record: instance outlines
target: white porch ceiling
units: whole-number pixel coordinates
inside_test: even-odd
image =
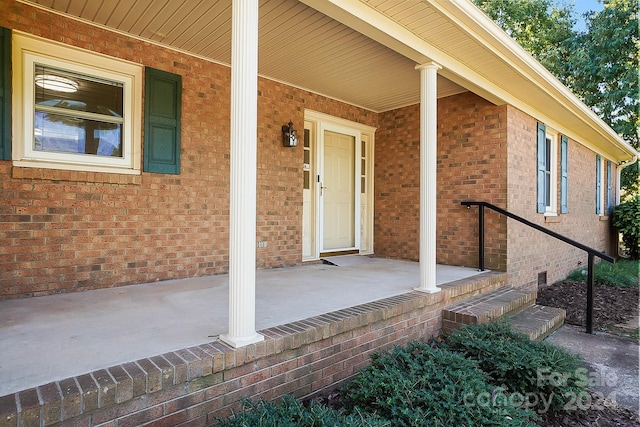
[[[378,112],[385,111],[419,102],[419,71],[415,70],[416,62],[296,0],[261,0],[259,11],[259,73],[263,76],[325,95]],[[125,33],[226,64],[231,63],[231,0],[111,0],[107,1],[85,0],[31,0],[27,2],[35,4]],[[438,78],[438,96],[443,97],[467,90],[443,77]]]

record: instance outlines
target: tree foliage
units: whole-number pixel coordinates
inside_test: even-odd
[[[623,237],[623,242],[628,252],[629,258],[637,260],[640,259],[640,195],[634,199],[630,200],[615,207],[613,213],[613,225],[618,228]]]
[[[573,39],[571,50],[572,54],[567,63],[570,68],[566,71],[570,76],[569,86],[575,93],[628,142],[636,148],[640,148],[640,123],[638,113],[639,102],[638,97],[638,66],[640,41],[638,35],[638,0],[607,0],[601,12],[591,12],[586,15],[587,31],[577,33]]]
[[[640,42],[638,22],[639,7],[637,0],[603,0],[603,11],[585,13],[586,31],[581,31],[574,28],[576,14],[571,4],[557,0],[472,0],[481,9],[592,109],[627,142],[635,148],[640,150],[640,127],[638,87],[638,71]],[[623,173],[621,185],[630,195],[637,194],[640,189],[640,169],[636,166],[626,168]]]
[[[570,55],[571,43],[575,35],[573,28],[575,23],[573,8],[569,6],[557,5],[551,0],[474,0],[475,4],[481,9],[511,37],[565,84],[566,78],[563,58]]]
[[[636,149],[640,149],[640,118],[639,113],[640,101],[638,95],[638,70],[640,41],[638,23],[638,14],[639,8],[637,0],[606,0],[602,11],[595,13],[588,13],[586,17],[587,31],[576,35],[572,43],[572,54],[567,63],[570,67],[571,79],[568,83],[569,87],[609,125]],[[637,164],[623,170],[621,184],[628,196],[640,194],[640,170]]]

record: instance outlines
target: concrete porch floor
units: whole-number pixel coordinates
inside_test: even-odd
[[[213,341],[228,329],[228,275],[218,275],[34,298],[0,301],[0,396],[126,362]],[[268,270],[259,270],[256,274],[256,329],[260,330],[279,325],[409,292],[419,283],[419,264],[415,262],[358,256],[342,257],[341,265],[315,264]],[[476,269],[438,265],[436,273],[438,285],[470,277],[479,273]]]

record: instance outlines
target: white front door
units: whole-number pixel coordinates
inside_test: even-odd
[[[324,114],[307,110],[305,116],[303,175],[304,173],[302,228],[302,260],[316,260],[328,252],[357,251],[362,254],[373,254],[373,190],[374,136],[375,128]]]
[[[323,141],[323,170],[321,178],[321,204],[323,211],[323,224],[322,248],[323,252],[345,249],[352,249],[356,246],[355,231],[356,206],[355,197],[355,153],[356,149],[354,136],[329,131],[325,131]]]

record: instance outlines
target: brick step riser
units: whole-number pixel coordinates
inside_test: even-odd
[[[558,329],[563,325],[567,312],[563,309],[534,305],[508,318],[515,328],[528,335],[531,340],[541,341]]]
[[[447,308],[443,309],[443,333],[447,334],[463,325],[467,324],[486,323],[493,319],[497,319],[504,316],[510,316],[535,304],[537,293],[536,291],[528,291],[518,290],[508,287],[504,287],[497,290],[478,295],[466,301],[455,304]]]

